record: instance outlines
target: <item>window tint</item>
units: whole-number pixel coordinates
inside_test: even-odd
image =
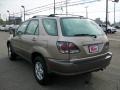
[[[29,24],[27,29],[25,33],[26,34],[30,35],[34,35],[36,30],[37,30],[38,24],[38,20],[32,20]]]
[[[95,23],[93,21],[84,19],[76,18],[62,18],[61,21],[62,34],[65,36],[74,36],[80,34],[78,35],[83,34],[88,34],[95,35],[99,35],[103,34],[103,32],[101,28]]]
[[[50,35],[56,36],[57,34],[57,23],[55,19],[44,19],[43,22],[44,27],[47,33]]]
[[[30,21],[28,21],[24,22],[18,29],[17,32],[19,32],[24,33],[29,22]]]

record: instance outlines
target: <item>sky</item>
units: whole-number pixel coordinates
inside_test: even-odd
[[[55,1],[53,0],[0,0],[0,10],[1,18],[5,20],[8,19],[9,14],[8,16],[7,10],[9,10],[11,15],[13,15],[15,13],[19,12],[23,13],[23,7],[22,9],[21,5],[24,5],[26,10],[27,10],[38,7],[53,3]],[[88,12],[88,17],[92,19],[99,18],[104,21],[105,21],[106,0],[99,0],[101,1],[97,1],[93,3],[82,4],[74,6],[72,6],[68,7],[68,12],[69,14],[73,14],[77,15],[86,16],[86,8],[84,7],[89,7],[87,8]],[[109,0],[109,16],[108,14],[109,18],[109,20],[112,24],[114,20],[113,16],[114,18],[114,2],[113,4],[112,0]],[[35,15],[42,15],[40,14],[46,15],[53,14],[53,9],[47,9],[49,10],[38,13],[30,15],[29,16],[26,12],[27,16],[26,14],[26,19],[28,19]],[[120,20],[120,2],[116,3],[116,22],[119,22]],[[56,13],[63,14],[66,12],[66,8],[64,6],[62,10],[60,8],[56,8]],[[91,1],[89,0],[68,0],[68,3],[76,1],[86,2],[87,1]],[[56,0],[56,2],[59,2],[64,1],[66,0]],[[17,15],[15,16],[21,16],[21,14]],[[33,10],[32,12],[34,12]]]

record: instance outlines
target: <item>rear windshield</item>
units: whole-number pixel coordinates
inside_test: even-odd
[[[99,24],[98,26],[94,21],[87,19],[73,18],[61,18],[61,22],[60,20],[61,24],[61,27],[63,36],[75,36],[79,34],[81,35],[82,34],[99,35],[105,34],[104,33],[100,27],[99,28]]]

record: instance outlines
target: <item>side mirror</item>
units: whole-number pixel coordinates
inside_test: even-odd
[[[19,36],[20,36],[24,33],[20,31],[19,31],[15,33]]]
[[[15,36],[15,32],[16,30],[12,28],[10,28],[9,31],[10,34],[14,34],[12,35]]]

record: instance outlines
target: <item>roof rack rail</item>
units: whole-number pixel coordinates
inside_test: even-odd
[[[31,18],[36,18],[38,16],[34,16]]]
[[[47,17],[55,17],[56,14],[51,14]]]
[[[82,18],[86,18],[83,16],[70,14],[51,14],[49,15],[36,15],[31,18],[33,18],[46,17],[50,17],[63,16],[76,16]]]
[[[77,15],[69,14],[51,14],[47,17],[54,17],[58,15],[63,15],[68,16],[69,15],[73,16],[77,16],[81,18],[84,18],[84,16]]]
[[[31,18],[33,18],[42,17],[49,16],[47,15],[36,15]]]

